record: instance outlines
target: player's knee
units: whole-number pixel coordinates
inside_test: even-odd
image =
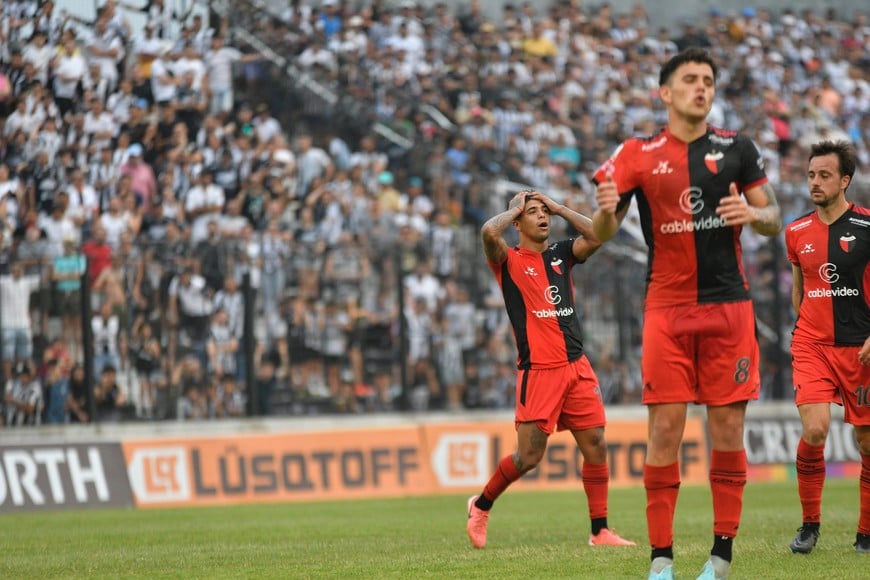
[[[856,438],[859,450],[860,453],[865,456],[870,456],[870,428],[863,428],[860,433],[856,431]]]
[[[804,426],[803,435],[804,440],[811,445],[816,446],[824,445],[825,444],[828,432],[828,425],[823,423],[811,423]]]
[[[522,474],[533,469],[542,461],[545,450],[543,449],[529,449],[516,452],[517,468]]]

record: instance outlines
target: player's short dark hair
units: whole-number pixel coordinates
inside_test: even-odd
[[[812,144],[809,159],[810,160],[817,156],[822,156],[832,154],[837,156],[839,164],[839,169],[841,176],[848,176],[851,180],[855,173],[857,162],[857,154],[853,145],[849,142],[845,140],[841,140],[835,141],[827,140]]]
[[[718,69],[712,57],[709,52],[699,47],[690,47],[685,49],[667,61],[662,67],[660,71],[659,86],[663,86],[667,84],[676,70],[685,63],[699,63],[708,65],[712,68],[714,82],[717,76]]]

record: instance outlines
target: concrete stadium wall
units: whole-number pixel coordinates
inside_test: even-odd
[[[0,513],[109,507],[152,508],[285,501],[303,501],[406,496],[479,491],[501,459],[516,447],[512,413],[503,411],[454,414],[394,414],[375,416],[263,419],[178,423],[174,422],[4,429],[0,451]],[[793,460],[800,435],[800,421],[792,404],[752,404],[747,420],[746,443],[750,481],[786,481],[794,478]],[[610,408],[607,436],[612,486],[642,486],[646,441],[646,412],[640,406]],[[554,434],[541,465],[514,485],[519,489],[575,489],[581,485],[581,457],[569,433]],[[702,409],[692,408],[681,451],[681,476],[684,484],[706,485],[709,466],[709,443]],[[826,451],[829,477],[859,478],[860,459],[851,427],[842,423],[842,413],[837,409]]]

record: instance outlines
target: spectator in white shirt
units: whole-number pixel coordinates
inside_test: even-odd
[[[90,104],[90,110],[85,113],[83,129],[89,140],[91,146],[94,150],[99,151],[110,146],[113,138],[117,135],[118,126],[113,116],[110,112],[106,111],[102,101],[97,98],[93,98]]]
[[[265,103],[258,105],[256,110],[257,116],[253,119],[253,123],[257,137],[261,143],[269,143],[273,137],[281,133],[281,127],[277,120],[270,115],[269,108]]]
[[[176,87],[178,80],[173,69],[173,64],[169,58],[170,47],[166,46],[162,46],[158,54],[158,58],[154,60],[151,66],[151,87],[154,100],[158,105],[165,105],[175,99],[176,95]]]
[[[48,73],[51,60],[54,55],[54,49],[47,44],[47,37],[44,31],[40,30],[35,30],[30,41],[23,49],[23,58],[25,62],[31,63],[36,71],[35,78],[40,81],[43,85],[48,85]]]
[[[121,40],[114,31],[109,28],[108,21],[104,16],[96,20],[94,37],[87,45],[90,65],[98,65],[101,78],[106,80],[108,84],[108,91],[113,92],[117,86],[119,77],[118,64],[122,61],[125,55],[125,51]]]
[[[0,307],[3,313],[2,344],[2,353],[4,376],[10,377],[13,363],[22,365],[30,361],[32,354],[32,343],[31,324],[29,303],[31,294],[39,288],[40,280],[36,275],[24,276],[22,264],[14,261],[10,264],[9,275],[0,276]]]
[[[237,62],[247,62],[258,60],[259,56],[254,54],[244,55],[236,48],[225,46],[222,37],[214,36],[211,40],[211,48],[205,56],[205,62],[209,87],[211,94],[210,112],[214,114],[219,113],[229,113],[234,107],[233,83],[233,64]]]
[[[225,201],[225,195],[223,189],[213,183],[213,177],[211,171],[204,169],[196,180],[196,185],[189,190],[186,196],[185,207],[185,213],[191,224],[190,245],[194,246],[200,241],[206,239],[208,234],[208,225],[211,221],[220,219]]]
[[[75,98],[87,73],[87,66],[77,47],[75,36],[68,33],[63,40],[62,49],[53,61],[52,65],[54,78],[54,96],[62,117],[72,110]]]

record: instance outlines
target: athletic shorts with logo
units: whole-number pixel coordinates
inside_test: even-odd
[[[845,422],[854,425],[870,425],[870,367],[860,363],[858,357],[860,346],[837,346],[802,341],[792,343],[793,371],[793,380],[795,391],[795,401],[798,406],[815,403],[834,403],[843,406],[845,411]]]
[[[727,303],[672,306],[646,310],[643,330],[642,375],[644,404],[673,403],[694,403],[713,406],[727,405],[736,402],[758,399],[760,392],[759,349],[756,334],[754,310],[751,300]]]
[[[606,419],[598,379],[585,355],[566,365],[554,368],[520,370],[517,378],[515,423],[535,422],[541,431],[550,434],[557,430],[582,430],[605,426]]]

